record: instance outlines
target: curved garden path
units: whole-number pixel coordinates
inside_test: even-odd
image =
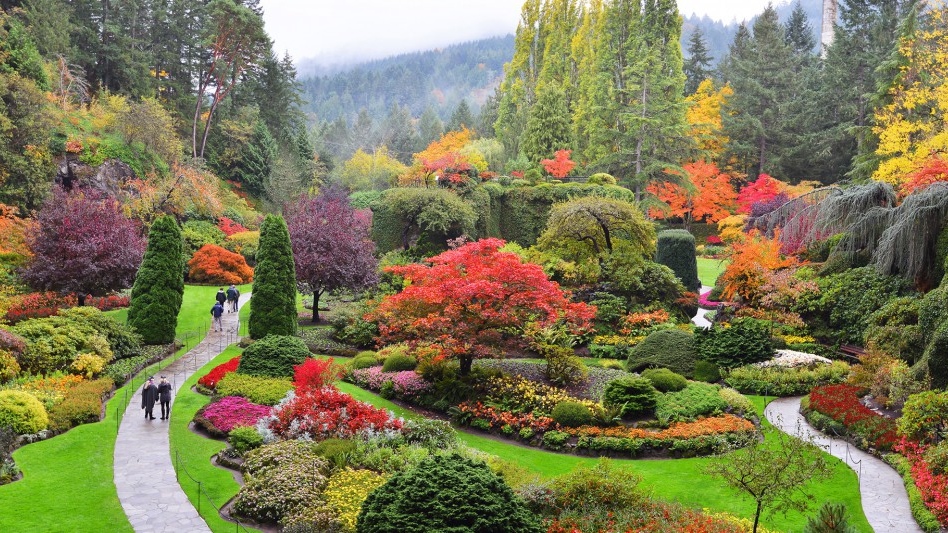
[[[210,532],[208,526],[195,509],[180,486],[172,462],[168,432],[168,421],[143,419],[140,400],[140,386],[131,399],[122,419],[114,451],[114,481],[122,507],[136,532]],[[222,318],[224,332],[209,331],[205,338],[189,352],[160,372],[172,382],[173,390],[172,407],[179,388],[196,370],[238,339],[238,313],[225,313]],[[250,297],[249,293],[240,296],[240,306],[247,302]],[[160,414],[160,406],[155,404],[155,414]]]
[[[701,308],[699,307],[696,315],[691,319],[694,324],[698,327],[706,329],[711,327],[712,323],[705,318],[705,314],[712,311],[712,309]],[[699,294],[709,291],[713,289],[713,287],[706,286],[702,286],[699,290]]]
[[[808,424],[800,412],[801,397],[777,398],[765,408],[765,416],[774,426],[788,434],[795,435],[802,431],[804,436],[812,435],[815,443],[856,471],[858,476],[863,510],[867,519],[876,533],[921,533],[922,529],[917,524],[912,516],[907,495],[900,475],[885,462],[851,445],[845,441],[831,438],[821,433]],[[816,502],[819,506],[824,502]]]

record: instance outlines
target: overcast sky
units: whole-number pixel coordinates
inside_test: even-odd
[[[313,58],[322,63],[335,63],[358,59],[376,58],[411,51],[424,50],[459,42],[515,32],[523,0],[262,0],[267,31],[276,44],[276,50],[281,54],[287,50],[296,61]],[[684,15],[695,13],[723,21],[748,19],[763,10],[769,0],[679,0],[679,10]]]

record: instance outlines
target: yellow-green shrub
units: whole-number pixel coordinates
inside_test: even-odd
[[[364,501],[370,492],[385,483],[387,477],[368,470],[354,470],[347,468],[329,478],[324,494],[327,503],[336,511],[338,520],[346,531],[355,531],[356,521]]]
[[[275,378],[255,376],[232,372],[225,375],[217,384],[216,393],[222,396],[241,396],[254,403],[265,405],[275,405],[285,396],[288,391],[294,389],[290,378]]]
[[[0,427],[9,427],[19,434],[27,434],[36,433],[48,427],[49,420],[46,410],[40,401],[28,393],[13,390],[0,391]]]

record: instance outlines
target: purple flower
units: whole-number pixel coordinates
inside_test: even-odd
[[[213,424],[215,428],[223,432],[230,432],[235,426],[254,426],[258,420],[270,414],[271,407],[252,403],[242,397],[236,396],[227,396],[207,406],[202,415]]]

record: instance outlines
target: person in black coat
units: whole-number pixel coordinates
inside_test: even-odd
[[[158,397],[161,408],[161,420],[167,420],[170,416],[170,406],[172,387],[165,376],[162,376],[157,388]]]
[[[142,407],[145,411],[145,419],[156,419],[153,415],[153,408],[158,398],[158,389],[155,384],[153,378],[149,378],[142,391]]]

